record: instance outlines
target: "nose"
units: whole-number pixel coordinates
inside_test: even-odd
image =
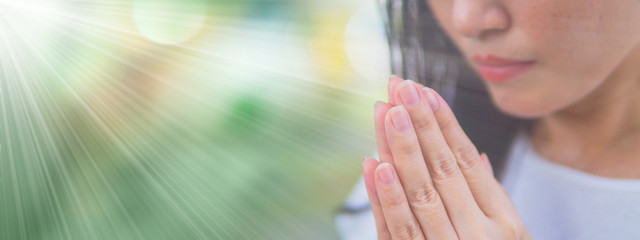
[[[504,6],[501,5],[494,0],[454,0],[453,13],[453,25],[456,31],[468,38],[474,38],[479,39],[491,32],[499,32],[508,29],[510,22],[510,17]]]

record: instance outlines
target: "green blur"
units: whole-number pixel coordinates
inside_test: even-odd
[[[345,54],[343,33],[349,18],[364,1],[254,0],[120,1],[52,1],[60,7],[55,20],[30,20],[31,15],[4,15],[0,9],[0,70],[0,239],[337,239],[332,216],[361,174],[360,158],[375,151],[373,128],[373,101],[383,100],[386,83],[383,75],[376,81],[366,80],[354,70]],[[163,25],[171,15],[182,21],[173,25]],[[162,8],[151,9],[154,3],[165,4]],[[187,31],[185,25],[197,30]]]

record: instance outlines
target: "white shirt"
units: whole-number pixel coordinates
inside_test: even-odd
[[[534,239],[640,239],[640,180],[618,179],[600,177],[566,167],[549,161],[536,153],[525,134],[520,132],[512,149],[503,181],[504,186],[511,197],[524,223]]]
[[[502,182],[513,201],[525,225],[534,239],[552,240],[557,239],[640,239],[640,180],[613,179],[595,176],[553,163],[543,158],[536,153],[525,134],[521,132],[517,136],[512,146]],[[366,210],[353,214],[338,214],[335,219],[337,228],[342,238],[346,240],[376,239],[375,223],[371,209],[367,208],[368,200],[362,177],[344,204],[352,208]],[[374,158],[379,159],[376,152]]]

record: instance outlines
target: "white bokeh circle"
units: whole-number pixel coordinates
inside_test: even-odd
[[[350,19],[345,29],[345,49],[349,62],[356,71],[368,80],[375,80],[386,79],[390,73],[389,52],[384,30],[384,26],[374,0],[363,4]]]
[[[133,7],[133,16],[136,26],[141,34],[145,37],[157,43],[171,45],[177,45],[190,39],[200,32],[206,20],[208,12],[208,6],[207,1],[203,0],[135,0]]]

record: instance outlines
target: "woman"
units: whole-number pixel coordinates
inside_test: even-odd
[[[404,0],[384,4],[395,73],[418,81],[433,88],[425,88],[420,84],[393,76],[389,83],[389,103],[376,103],[375,117],[379,162],[371,157],[363,159],[363,183],[355,189],[345,205],[347,211],[336,218],[339,229],[345,239],[360,239],[367,234],[383,239],[550,239],[640,239],[640,95],[640,0],[515,0]],[[357,210],[358,198],[366,191],[369,206],[365,212]],[[498,112],[485,105],[478,84],[485,89]],[[494,178],[491,165],[496,169]]]

